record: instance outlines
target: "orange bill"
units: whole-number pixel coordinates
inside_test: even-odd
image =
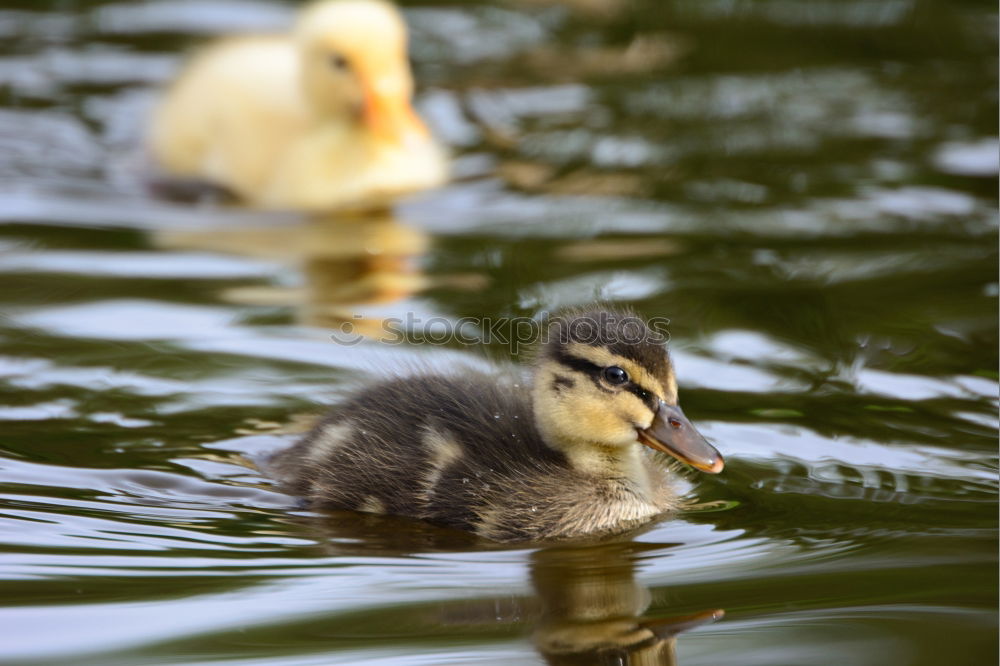
[[[426,138],[428,130],[413,108],[407,95],[397,92],[390,92],[367,86],[366,85],[362,118],[375,136],[391,143],[405,144]]]

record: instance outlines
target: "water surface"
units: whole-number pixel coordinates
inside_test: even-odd
[[[6,2],[0,13],[0,512],[1,662],[13,664],[477,664],[510,663],[991,664],[997,659],[997,15],[990,3],[917,0],[628,2],[613,0],[406,3],[422,111],[455,155],[456,182],[370,219],[310,219],[156,200],[143,188],[140,140],[145,112],[186,49],[217,33],[282,27],[293,8],[276,1]],[[691,477],[698,496],[716,507],[615,539],[580,546],[494,548],[420,525],[352,516],[313,517],[269,486],[248,461],[292,441],[294,430],[358,379],[417,363],[450,365],[510,359],[506,345],[337,345],[330,337],[345,320],[373,336],[386,318],[528,317],[599,298],[668,318],[685,411],[728,457],[720,477]],[[413,339],[434,333],[415,322]]]

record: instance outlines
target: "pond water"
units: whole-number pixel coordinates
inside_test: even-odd
[[[11,664],[685,664],[994,664],[997,658],[997,19],[995,3],[918,0],[598,0],[406,3],[421,110],[455,156],[453,185],[401,202],[392,215],[320,220],[158,200],[143,188],[140,140],[146,112],[186,49],[219,32],[282,28],[292,6],[247,0],[7,1],[0,11],[0,544],[0,662]],[[510,359],[507,345],[337,344],[330,335],[345,321],[372,333],[388,318],[412,318],[413,339],[465,317],[527,316],[600,298],[668,318],[685,411],[728,458],[723,475],[691,477],[696,494],[713,506],[620,538],[560,547],[494,548],[409,522],[302,513],[253,469],[252,460],[293,440],[295,430],[358,379],[409,365]]]

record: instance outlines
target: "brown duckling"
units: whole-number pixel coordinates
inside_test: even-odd
[[[272,473],[293,493],[303,496],[313,509],[344,509],[407,516],[475,533],[488,539],[504,542],[566,538],[622,532],[680,508],[681,502],[669,468],[648,451],[653,448],[705,472],[717,473],[723,469],[722,455],[694,429],[678,405],[676,379],[663,337],[632,313],[597,310],[555,318],[537,354],[530,391],[516,379],[479,373],[460,375],[426,374],[376,383],[339,405],[304,439],[272,458]]]

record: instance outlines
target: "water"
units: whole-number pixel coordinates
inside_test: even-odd
[[[2,593],[0,662],[12,664],[489,664],[494,663],[993,664],[997,657],[997,16],[989,3],[907,0],[799,1],[408,3],[422,110],[456,155],[456,184],[401,203],[394,215],[368,220],[309,220],[155,201],[141,187],[137,142],[149,103],[186,48],[219,31],[280,27],[290,7],[269,1],[9,2],[0,11],[0,340],[0,521]],[[426,526],[347,515],[323,519],[299,511],[247,462],[294,439],[296,429],[360,377],[416,363],[474,363],[511,357],[505,345],[335,345],[329,337],[345,320],[376,336],[386,318],[414,316],[412,338],[433,336],[431,320],[530,315],[601,298],[668,318],[685,411],[728,457],[722,476],[693,478],[699,497],[714,507],[615,540],[555,548],[489,548]]]

